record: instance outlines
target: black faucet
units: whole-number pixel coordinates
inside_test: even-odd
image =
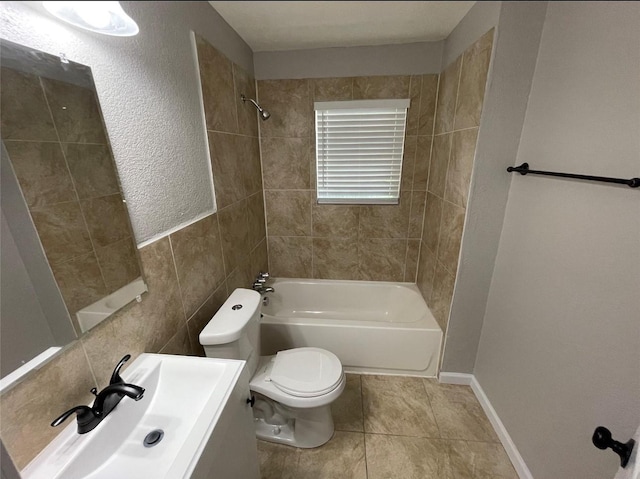
[[[142,399],[145,389],[136,385],[125,383],[120,376],[119,372],[125,362],[130,359],[130,355],[125,355],[115,368],[110,381],[110,385],[106,387],[98,393],[96,388],[92,388],[91,392],[96,396],[92,407],[82,405],[73,407],[61,415],[52,422],[50,426],[55,427],[61,424],[70,416],[75,412],[77,415],[77,430],[79,434],[84,434],[92,430],[114,409],[124,396],[128,396],[136,401]]]

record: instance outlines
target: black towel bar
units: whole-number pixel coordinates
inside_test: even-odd
[[[529,169],[529,163],[524,163],[517,167],[508,167],[507,172],[517,172],[522,175],[531,174],[535,174],[567,178],[572,178],[585,180],[619,184],[623,184],[632,188],[636,188],[640,187],[640,178],[636,178],[626,179],[606,177],[586,175],[544,171],[534,170]]]

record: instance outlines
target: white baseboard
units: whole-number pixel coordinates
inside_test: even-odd
[[[470,385],[475,395],[494,429],[512,463],[520,479],[534,479],[531,473],[506,429],[474,375],[470,374],[440,372],[439,379],[441,383],[450,384]]]
[[[471,385],[474,378],[473,374],[458,373],[454,373],[440,372],[439,377],[439,382],[446,384],[467,385]]]

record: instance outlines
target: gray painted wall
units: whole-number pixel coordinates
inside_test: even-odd
[[[0,377],[4,377],[51,346],[56,344],[39,301],[32,283],[3,213],[1,217],[0,232],[2,243],[0,258],[0,350],[1,354],[0,363]]]
[[[546,10],[546,2],[502,2],[494,43],[494,53],[482,115],[461,250],[461,259],[455,287],[441,371],[472,373],[474,366],[501,232],[512,174],[506,173],[506,168],[516,163],[518,147],[537,56],[540,38]],[[466,36],[459,29],[458,36]]]
[[[0,471],[1,479],[20,479],[20,475],[16,468],[3,443],[0,441]]]
[[[51,346],[64,346],[76,338],[70,317],[46,257],[5,148],[2,143],[0,166],[0,201],[3,219],[6,219],[0,238],[2,246],[3,263],[1,272],[3,284],[1,291],[1,336],[6,342],[5,333],[12,330],[25,332],[11,347],[15,351],[26,350],[30,351],[19,359],[27,360]],[[34,351],[27,342],[29,331],[36,335],[42,319],[40,312],[46,319],[46,325],[41,326],[46,329],[37,344],[44,346],[42,341],[46,339],[46,347]],[[14,267],[16,271],[16,283],[20,274],[25,287],[30,289],[36,298],[26,296],[18,299],[19,290],[12,291],[17,285],[4,283],[14,281],[13,274]],[[13,325],[11,319],[17,320],[25,324]],[[33,313],[35,324],[27,324]],[[50,335],[54,341],[48,342]],[[5,350],[1,358],[5,360]],[[32,304],[33,300],[40,304]],[[24,309],[20,306],[24,301]],[[3,363],[3,371],[7,371]]]
[[[474,42],[490,29],[498,24],[502,2],[496,1],[481,1],[476,3],[454,29],[444,42],[441,65],[440,71],[444,69],[461,54]]]
[[[405,44],[336,48],[329,48],[253,53],[256,79],[286,79],[336,77],[421,74],[440,73],[440,68],[444,41],[438,42],[424,42]]]
[[[640,317],[638,313],[638,293],[640,289],[640,191],[621,186],[530,176],[513,175],[475,369],[476,376],[536,479],[580,478],[600,479],[613,477],[620,463],[614,453],[597,450],[590,442],[595,426],[610,426],[615,438],[626,441],[634,432],[640,420]],[[549,2],[516,164],[526,161],[536,168],[608,176],[631,177],[640,175],[640,55],[640,4],[635,2]]]
[[[119,38],[85,32],[62,23],[46,13],[34,2],[3,2],[0,6],[0,31],[3,38],[56,55],[63,51],[69,59],[91,67],[137,242],[141,243],[211,213],[215,206],[195,56],[190,31],[196,31],[231,59],[249,72],[253,72],[253,56],[249,47],[207,2],[123,2],[123,7],[140,26],[140,34],[130,38]]]

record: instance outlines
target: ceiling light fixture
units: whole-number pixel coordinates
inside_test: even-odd
[[[115,36],[134,36],[140,31],[135,21],[125,13],[118,1],[45,1],[41,3],[47,11],[58,18],[77,27],[98,33]]]

